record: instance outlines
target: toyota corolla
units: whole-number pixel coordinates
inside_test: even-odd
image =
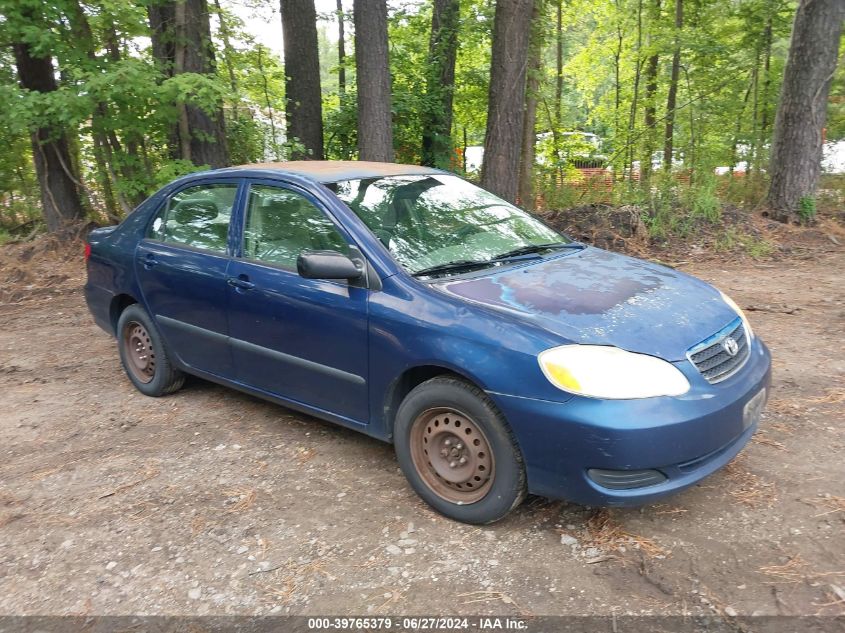
[[[358,162],[289,162],[229,168],[185,176],[158,191],[116,227],[95,229],[88,239],[86,300],[96,322],[115,337],[127,378],[147,396],[162,396],[178,390],[189,373],[389,441],[412,488],[436,510],[462,522],[487,523],[505,516],[529,493],[591,505],[616,506],[644,504],[691,486],[732,460],[756,430],[770,384],[770,354],[738,306],[723,293],[698,279],[660,265],[608,252],[567,238],[529,214],[453,174],[419,166]]]

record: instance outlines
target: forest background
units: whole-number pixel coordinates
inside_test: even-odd
[[[702,225],[718,226],[726,206],[790,222],[811,223],[821,207],[841,210],[845,201],[844,174],[822,173],[823,148],[840,153],[845,135],[845,65],[839,64],[845,0],[407,0],[280,0],[0,0],[0,161],[0,241],[62,230],[81,221],[115,224],[157,188],[184,173],[236,164],[297,159],[366,159],[435,165],[468,176],[502,197],[540,211],[594,203],[632,206],[652,236],[684,235]],[[251,16],[271,15],[269,24]]]

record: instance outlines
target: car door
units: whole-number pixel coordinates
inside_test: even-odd
[[[361,423],[368,421],[366,381],[368,369],[367,325],[368,311],[368,289],[352,286],[345,281],[305,279],[296,272],[296,258],[305,249],[334,250],[350,254],[350,239],[327,215],[319,202],[305,191],[270,181],[250,182],[242,219],[242,237],[238,257],[233,259],[229,269],[229,331],[235,370],[239,380],[249,386]]]
[[[227,343],[228,327],[226,311],[227,293],[227,269],[230,261],[229,238],[231,219],[238,197],[240,178],[191,184],[173,193],[162,205],[151,221],[145,237],[136,249],[136,271],[145,304],[171,348],[181,362],[193,369],[232,378],[231,352]]]

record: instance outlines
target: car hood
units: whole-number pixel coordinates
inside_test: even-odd
[[[450,295],[498,310],[534,324],[575,343],[609,345],[674,361],[684,359],[687,350],[719,330],[738,316],[721,298],[719,292],[707,283],[660,265],[590,247],[568,255],[559,256],[484,276],[443,281],[434,285]]]

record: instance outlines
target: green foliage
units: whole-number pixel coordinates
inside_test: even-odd
[[[323,106],[325,115],[324,132],[324,150],[327,158],[337,160],[349,160],[355,156],[357,143],[357,114],[356,105],[351,95],[347,93],[346,95],[332,94],[324,98]]]
[[[164,161],[159,169],[155,174],[151,184],[150,191],[154,191],[181,176],[200,171],[206,170],[210,167],[206,165],[199,166],[195,165],[190,161],[179,159],[171,159],[173,160]]]
[[[816,201],[814,196],[802,196],[799,201],[798,216],[804,224],[812,222],[816,215],[817,210],[816,205]]]
[[[826,128],[826,138],[831,141],[845,139],[845,63],[840,62],[837,68],[831,85],[828,106]],[[845,57],[845,38],[843,38],[840,49],[840,61]]]
[[[456,76],[454,96],[454,105],[453,136],[458,141],[456,145],[463,146],[463,139],[466,135],[467,145],[483,145],[486,127],[487,107],[489,84],[494,3],[481,0],[461,0],[460,9],[462,29],[459,34],[459,46],[456,64]]]
[[[672,3],[638,0],[545,0],[534,33],[542,43],[537,112],[537,189],[547,206],[559,208],[597,202],[638,205],[653,236],[663,238],[718,224],[724,199],[746,207],[756,205],[766,187],[765,167],[796,0],[744,0],[727,4],[716,0],[684,0],[684,29],[674,32]],[[165,78],[152,59],[145,3],[109,0],[0,0],[0,41],[22,43],[53,60],[60,89],[47,94],[25,92],[18,85],[11,46],[0,48],[0,155],[0,222],[15,226],[37,215],[39,193],[32,162],[30,133],[38,127],[72,139],[78,165],[97,218],[121,213],[174,177],[199,168],[173,159],[167,149],[183,103],[212,112],[223,102],[229,150],[234,164],[285,159],[298,142],[284,134],[285,78],[283,60],[254,39],[248,26],[222,1],[222,11],[212,19],[217,75],[182,74]],[[429,54],[432,0],[389,3],[389,37],[396,160],[418,163],[424,122],[442,107],[432,81]],[[451,141],[455,149],[483,144],[486,129],[494,1],[461,0]],[[346,92],[340,93],[334,11],[318,17],[325,151],[329,159],[350,159],[356,156],[356,112],[353,20],[346,14]],[[681,70],[674,135],[674,173],[640,168],[662,153],[670,63],[676,40],[680,43]],[[832,83],[827,138],[845,138],[845,67],[840,65]],[[577,183],[582,165],[611,167],[613,190]],[[841,205],[841,189],[826,187],[818,199],[801,200],[801,220],[812,221],[818,204]],[[653,99],[648,101],[646,69],[652,56],[659,58]],[[714,176],[715,166],[737,167],[744,177]],[[562,47],[561,96],[557,97],[557,41]],[[645,107],[653,106],[657,122],[653,129],[646,128]],[[557,4],[563,8],[560,39],[557,30]],[[250,0],[250,7],[272,6],[269,0]],[[678,182],[683,174],[692,177],[691,186]],[[747,250],[761,253],[766,248],[752,243]],[[599,146],[586,133],[596,134]]]
[[[247,164],[260,161],[264,154],[265,136],[266,131],[263,125],[253,117],[247,116],[245,112],[238,112],[236,117],[233,110],[227,108],[226,115],[226,126],[229,145],[229,153],[233,164]]]
[[[717,223],[721,218],[721,203],[716,192],[716,179],[713,174],[702,170],[698,176],[694,186],[688,187],[681,198],[684,207],[689,209],[692,218],[700,218],[709,223]]]
[[[420,161],[420,140],[422,136],[422,124],[425,119],[424,112],[439,107],[426,92],[427,76],[428,43],[431,25],[431,7],[426,3],[421,5],[407,4],[391,13],[388,28],[390,47],[390,60],[392,80],[392,100],[394,145],[397,162],[416,163]]]
[[[744,245],[746,253],[754,259],[759,259],[767,257],[773,253],[775,249],[771,243],[755,236],[749,236]]]

